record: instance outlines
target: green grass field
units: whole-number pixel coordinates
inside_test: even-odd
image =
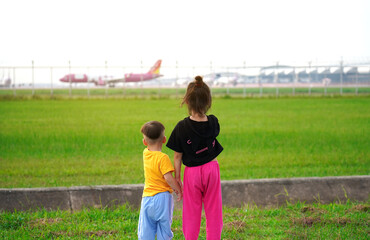
[[[273,208],[264,209],[251,206],[246,206],[242,208],[224,208],[224,226],[221,239],[227,240],[262,239],[368,239],[369,233],[369,205],[348,202],[343,204],[332,204],[324,205],[316,203],[309,205],[301,203]],[[9,213],[11,212],[0,212],[0,239],[137,239],[137,225],[140,211],[124,206],[116,208],[94,209],[86,209],[77,212],[61,211],[47,211],[43,210]],[[172,228],[175,239],[183,239],[182,230],[181,210],[175,210]],[[203,217],[199,239],[206,239],[205,222]]]
[[[76,88],[72,87],[71,90],[67,88],[44,89],[0,89],[0,97],[10,97],[14,96],[21,97],[30,97],[34,94],[38,98],[47,96],[60,97],[71,96],[76,98],[81,97],[109,97],[132,98],[170,98],[176,96],[183,96],[186,90],[185,87],[173,88],[133,88],[129,87],[105,88]],[[331,86],[326,88],[322,87],[312,87],[314,88],[300,87],[293,88],[291,87],[279,87],[278,89],[271,87],[255,88],[257,87],[250,87],[212,88],[212,94],[215,96],[228,96],[245,97],[262,96],[266,97],[275,96],[290,96],[294,95],[301,96],[331,96],[340,95],[342,90],[343,95],[370,95],[370,87],[351,87],[345,86],[341,88],[336,86],[335,87]]]
[[[187,116],[186,107],[179,108],[180,99],[101,99],[45,99],[21,100],[17,99],[0,101],[0,188],[21,187],[39,187],[118,184],[143,183],[142,152],[144,148],[140,131],[142,124],[151,120],[160,120],[166,127],[166,133],[168,137],[177,122]],[[210,113],[218,116],[221,127],[219,140],[225,149],[218,159],[220,163],[222,180],[324,176],[365,175],[370,174],[370,99],[367,95],[361,97],[270,98],[245,98],[241,99],[229,98],[215,98]],[[167,147],[162,148],[172,158],[173,154]]]

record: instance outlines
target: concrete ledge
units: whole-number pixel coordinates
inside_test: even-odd
[[[240,206],[244,204],[249,204],[261,206],[282,205],[288,201],[294,203],[298,201],[309,203],[318,202],[324,203],[339,202],[344,202],[348,199],[355,201],[368,201],[370,192],[370,176],[347,176],[343,177],[323,177],[301,178],[273,179],[244,180],[230,181],[222,181],[222,188],[223,202],[229,206]]]
[[[115,185],[105,186],[83,187],[73,187],[69,188],[71,205],[71,210],[78,210],[84,207],[101,207],[118,205],[122,205],[128,203],[135,207],[140,207],[142,194],[144,185],[140,184],[135,185]]]
[[[48,210],[57,209],[66,210],[70,210],[71,208],[70,198],[68,188],[20,188],[18,189],[0,189],[0,210],[14,211],[15,210],[26,210],[31,209],[44,208]]]
[[[315,202],[327,203],[336,202],[344,202],[348,199],[355,201],[365,201],[369,200],[370,188],[370,176],[349,176],[347,177],[323,177],[301,178],[273,179],[222,181],[222,187],[223,205],[228,206],[238,207],[244,204],[263,206],[281,205],[286,203],[286,201],[293,203],[298,201],[310,203]],[[0,210],[10,211],[43,208],[50,210],[79,210],[85,207],[102,207],[118,205],[127,203],[135,207],[139,207],[141,202],[141,197],[143,189],[143,184],[138,184],[134,185],[117,185],[84,187],[32,188],[0,189]],[[181,208],[181,203],[174,202],[176,207]]]

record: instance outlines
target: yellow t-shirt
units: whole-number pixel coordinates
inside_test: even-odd
[[[174,171],[174,168],[170,160],[168,155],[159,151],[151,151],[146,148],[143,152],[144,173],[145,177],[145,184],[143,193],[143,197],[156,195],[157,193],[169,191],[171,194],[173,191],[164,178],[164,174]]]

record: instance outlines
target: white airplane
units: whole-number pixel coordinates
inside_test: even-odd
[[[207,75],[207,77],[205,81],[206,82],[210,83],[211,85],[220,86],[231,85],[235,86],[240,78],[241,77],[239,73],[233,72],[221,72],[219,73],[215,73]]]
[[[0,79],[0,87],[4,87],[7,88],[11,86],[11,79],[8,75],[8,77],[5,76],[4,71],[3,72],[2,77]]]
[[[180,78],[175,81],[174,85],[177,86],[187,86],[190,82],[194,81],[192,80],[195,80],[190,77],[186,77],[184,78]]]

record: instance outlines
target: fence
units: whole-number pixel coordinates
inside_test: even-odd
[[[210,85],[213,96],[238,96],[242,97],[253,96],[310,95],[337,95],[350,94],[357,95],[370,93],[370,63],[356,64],[344,64],[342,61],[335,65],[323,65],[289,66],[276,64],[272,66],[214,66],[211,61],[210,66],[192,66],[166,65],[161,68],[162,77],[147,81],[125,82],[125,76],[129,72],[143,73],[149,66],[109,66],[106,61],[104,66],[73,66],[69,62],[68,66],[37,66],[33,63],[29,66],[0,66],[0,72],[3,76],[0,80],[0,96],[38,96],[101,97],[168,97],[182,95],[185,91],[188,82],[192,81],[194,75],[202,75],[205,81]],[[77,77],[77,73],[86,77],[85,82],[71,81],[61,83],[60,78],[69,74]],[[95,76],[104,82],[103,86],[91,81],[89,76]],[[112,84],[108,83],[109,76],[118,76],[121,80]]]

